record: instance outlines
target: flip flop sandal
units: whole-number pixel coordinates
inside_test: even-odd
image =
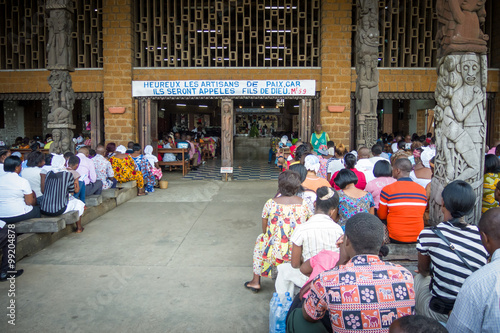
[[[258,293],[260,291],[260,287],[259,289],[248,286],[248,284],[251,282],[249,281],[244,283],[244,287],[248,289],[254,293]]]

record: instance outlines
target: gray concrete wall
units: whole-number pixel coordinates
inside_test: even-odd
[[[268,137],[264,138],[237,137],[236,137],[235,136],[234,147],[234,160],[268,160],[268,156],[270,147],[270,142],[271,138]]]

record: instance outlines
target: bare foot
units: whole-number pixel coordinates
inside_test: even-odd
[[[82,233],[84,230],[83,226],[81,229],[77,229],[76,232],[77,233]]]

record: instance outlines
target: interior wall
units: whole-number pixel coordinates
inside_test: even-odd
[[[409,130],[409,134],[412,135],[413,133],[417,133],[418,135],[422,135],[427,133],[418,133],[417,130],[417,111],[423,109],[433,109],[437,103],[433,100],[411,100],[410,103],[410,109]]]

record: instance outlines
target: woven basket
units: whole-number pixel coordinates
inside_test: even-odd
[[[168,187],[168,181],[160,181],[159,183],[160,189],[167,189]]]

